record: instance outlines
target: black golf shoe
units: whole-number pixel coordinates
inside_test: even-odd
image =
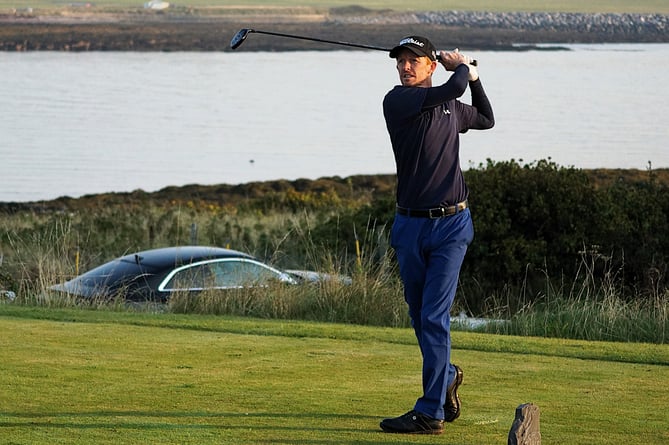
[[[419,434],[442,434],[444,425],[443,420],[435,419],[414,410],[412,410],[401,416],[394,418],[383,419],[380,424],[381,429],[385,432],[390,433]]]
[[[460,412],[461,402],[457,391],[463,380],[463,372],[461,368],[454,365],[456,371],[454,379],[449,386],[447,390],[446,399],[444,407],[444,416],[446,422],[452,422],[460,416]]]

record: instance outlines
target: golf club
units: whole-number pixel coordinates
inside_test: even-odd
[[[387,52],[391,52],[390,48],[381,47],[377,46],[339,41],[327,40],[318,38],[301,36],[274,32],[257,30],[248,28],[245,28],[238,31],[231,40],[230,44],[230,48],[234,50],[238,48],[246,39],[250,33],[254,33],[270,35],[289,38],[312,41],[318,42],[365,49],[377,50]],[[473,59],[472,65],[477,66],[477,61]]]

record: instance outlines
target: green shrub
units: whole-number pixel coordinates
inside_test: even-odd
[[[669,194],[666,185],[653,180],[651,173],[646,181],[617,181],[611,185],[596,185],[587,171],[560,167],[548,161],[522,166],[514,161],[494,164],[490,161],[485,167],[465,172],[471,193],[470,201],[475,227],[475,238],[469,250],[461,276],[467,307],[477,312],[488,310],[486,301],[504,289],[511,289],[512,293],[530,298],[540,295],[547,277],[554,281],[577,277],[583,255],[600,259],[589,272],[590,279],[602,281],[611,270],[617,271],[624,297],[635,299],[652,296],[667,288],[666,278],[669,261]],[[520,308],[521,299],[513,298],[509,303],[515,311]]]

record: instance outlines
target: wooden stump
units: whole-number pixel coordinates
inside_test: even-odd
[[[508,436],[508,445],[541,445],[540,420],[540,411],[538,406],[529,403],[518,406],[515,413],[515,418]]]

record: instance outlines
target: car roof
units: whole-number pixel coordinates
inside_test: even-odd
[[[177,265],[188,264],[200,261],[221,258],[236,258],[255,259],[251,255],[241,252],[235,250],[208,246],[178,246],[153,249],[143,251],[126,255],[118,259],[119,261],[157,268],[168,267]]]

